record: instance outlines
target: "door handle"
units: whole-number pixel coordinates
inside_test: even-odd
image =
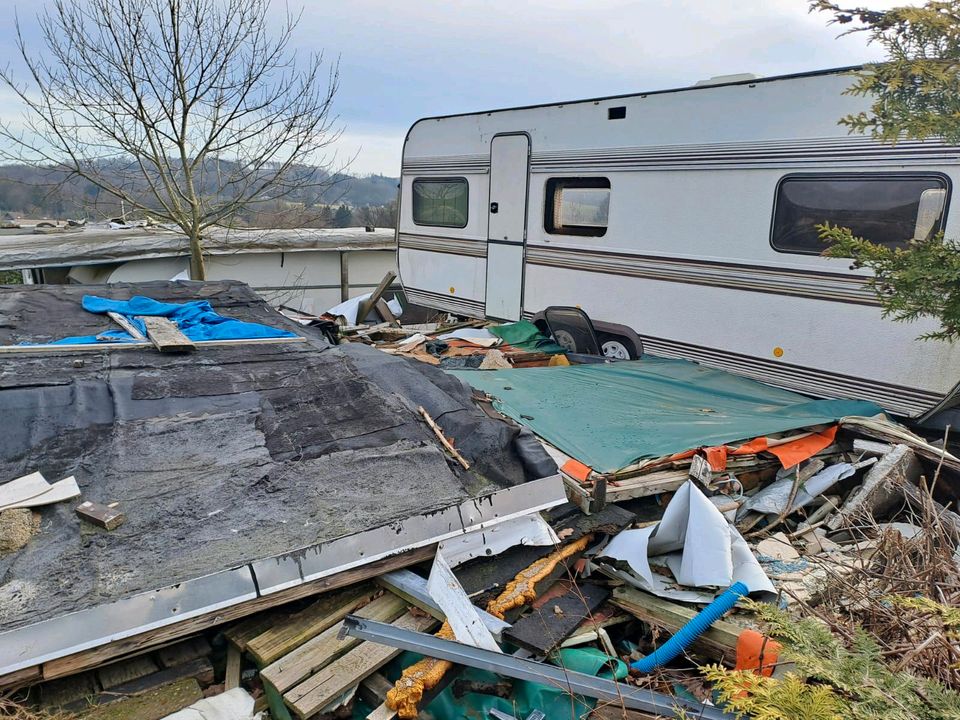
[[[490,213],[493,214],[499,213],[498,212],[499,207],[497,202],[491,202],[490,205]]]

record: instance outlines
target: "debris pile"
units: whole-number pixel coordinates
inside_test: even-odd
[[[164,351],[157,343],[111,342],[96,362],[74,364],[74,348],[21,350],[49,327],[7,338],[20,361],[16,375],[0,372],[0,407],[28,430],[0,441],[0,604],[0,687],[23,717],[136,718],[435,718],[797,718],[948,718],[960,705],[960,517],[953,511],[960,488],[960,458],[897,424],[869,402],[812,399],[684,361],[651,357],[615,362],[569,350],[530,321],[497,325],[471,322],[399,324],[404,311],[384,301],[389,275],[375,292],[324,317],[271,313],[237,286],[201,287],[216,313],[284,330],[268,342]],[[90,333],[96,322],[72,310],[72,334]],[[149,297],[175,303],[177,289],[155,286]],[[35,409],[54,400],[63,408],[55,420]],[[69,588],[52,568],[74,566]]]

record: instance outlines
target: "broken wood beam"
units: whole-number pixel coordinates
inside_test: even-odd
[[[348,614],[367,602],[374,592],[373,586],[365,584],[320,598],[310,606],[284,620],[275,621],[270,627],[247,643],[246,651],[250,653],[260,666],[267,666],[283,657],[340,621]]]
[[[173,321],[164,317],[142,316],[138,318],[146,324],[147,337],[160,352],[189,352],[196,349],[196,345],[184,335]]]
[[[305,681],[284,695],[285,702],[301,718],[310,718],[344,692],[400,654],[399,649],[371,642],[362,642],[347,653],[329,664]],[[435,626],[437,622],[434,618],[408,612],[390,624],[400,629],[424,632]]]
[[[375,303],[375,309],[382,319],[394,327],[400,327],[400,323],[389,307],[387,302],[381,298]]]
[[[343,623],[337,622],[287,655],[261,670],[261,678],[279,692],[284,693],[305,681],[339,656],[356,646],[360,641],[350,637],[338,638]],[[405,601],[391,593],[386,593],[359,610],[355,615],[385,622],[390,622],[404,613],[406,609]]]
[[[357,323],[362,324],[373,308],[396,278],[396,274],[392,271],[388,271],[375,289],[370,296],[359,304],[357,316]]]
[[[442,430],[423,407],[419,405],[418,410],[428,425],[432,430],[442,444],[465,470],[469,470],[470,466],[469,462],[455,449],[451,441],[447,439]]]
[[[242,653],[234,644],[230,643],[227,648],[227,655],[225,672],[224,677],[224,690],[228,691],[235,688],[240,687],[242,658]]]
[[[111,311],[107,312],[108,317],[115,322],[136,340],[141,341],[147,340],[147,337],[140,331],[138,327],[125,316],[119,313]]]

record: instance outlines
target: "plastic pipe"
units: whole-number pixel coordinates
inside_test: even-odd
[[[742,582],[737,582],[728,589],[689,621],[666,642],[652,653],[630,665],[631,669],[641,672],[648,673],[666,664],[678,656],[697,638],[734,606],[739,599],[749,593],[748,587]]]

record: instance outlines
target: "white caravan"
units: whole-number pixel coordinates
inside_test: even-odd
[[[949,214],[952,187],[960,178],[960,148],[933,141],[881,145],[868,137],[848,135],[837,119],[865,108],[867,101],[841,94],[853,82],[848,68],[764,79],[738,77],[675,90],[422,119],[408,130],[403,152],[398,235],[399,271],[408,299],[430,307],[469,316],[516,320],[555,305],[581,307],[596,323],[607,354],[636,356],[639,336],[647,353],[686,358],[819,397],[853,397],[871,400],[900,415],[929,421],[957,402],[960,377],[960,346],[915,338],[937,327],[932,320],[903,325],[884,318],[873,295],[863,285],[867,271],[852,269],[848,260],[825,258],[814,226],[827,220],[876,241],[894,244],[942,230],[960,237],[960,214]]]

